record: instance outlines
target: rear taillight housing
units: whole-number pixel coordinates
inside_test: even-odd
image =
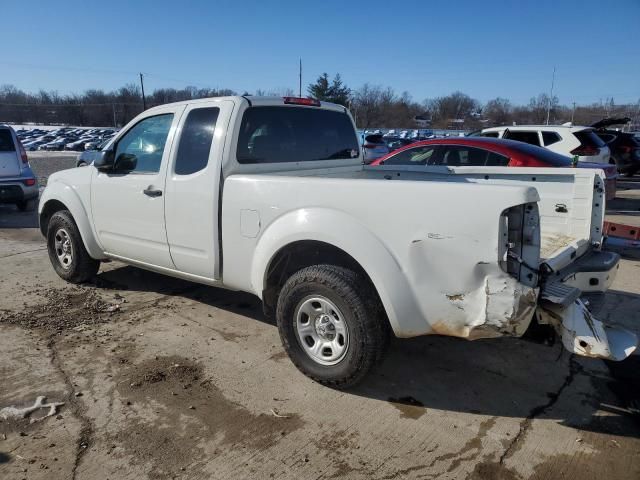
[[[622,153],[627,154],[631,153],[633,149],[633,147],[625,145],[621,146],[620,145],[619,149]]]
[[[29,186],[34,186],[36,183],[36,179],[34,178],[30,178],[23,180],[24,185]]]
[[[537,159],[533,157],[521,157],[517,158],[511,158],[507,166],[514,167],[550,167],[550,165]]]
[[[28,159],[27,154],[23,146],[19,140],[18,139],[17,145],[18,143],[18,149],[20,153],[21,160],[24,165],[28,165]]]
[[[572,155],[585,156],[595,156],[599,154],[601,150],[597,147],[593,146],[581,145],[575,149],[570,152]]]
[[[512,207],[502,212],[499,225],[499,261],[501,269],[523,284],[530,286],[536,286],[538,281],[538,268],[540,260],[540,235],[538,206],[535,202]]]

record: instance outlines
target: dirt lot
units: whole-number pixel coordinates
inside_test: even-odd
[[[65,402],[48,418],[49,408],[38,409],[25,419],[0,420],[0,479],[280,478],[431,479],[640,479],[640,422],[631,413],[640,391],[640,356],[615,365],[568,356],[557,343],[551,346],[513,339],[468,342],[451,338],[429,337],[394,342],[382,367],[357,389],[341,393],[315,384],[296,371],[282,350],[275,325],[263,317],[255,297],[170,279],[115,263],[104,264],[95,282],[78,287],[66,284],[53,273],[33,215],[19,213],[14,208],[0,206],[0,408],[32,406],[39,395],[47,402]],[[640,257],[627,252],[614,287],[600,307],[599,317],[640,330]],[[617,215],[632,222],[640,219],[640,193],[635,182],[624,182],[620,201],[611,205]]]
[[[65,151],[59,152],[35,151],[33,152],[28,152],[28,158],[35,175],[38,179],[39,185],[46,186],[47,179],[50,174],[60,170],[75,167],[77,157],[81,154],[78,152],[69,152]]]

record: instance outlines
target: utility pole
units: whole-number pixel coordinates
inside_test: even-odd
[[[546,120],[546,125],[549,125],[551,105],[553,97],[553,93],[555,77],[555,72],[556,68],[554,64],[551,86],[550,95],[548,101],[547,115]]]
[[[143,110],[146,110],[146,101],[144,87],[143,78],[143,74],[141,73],[139,74],[140,78],[141,88],[142,94],[143,106]]]
[[[116,115],[116,111],[114,102],[113,104],[112,102],[113,120],[113,124],[114,128],[117,128]]]
[[[302,62],[300,57],[299,62],[299,97],[302,97]]]
[[[574,116],[576,108],[576,103],[574,100],[573,104],[572,102],[573,106],[571,120],[572,125],[574,121]]]

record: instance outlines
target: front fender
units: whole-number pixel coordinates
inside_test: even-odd
[[[87,210],[77,190],[60,178],[56,181],[48,184],[41,196],[38,211],[40,219],[49,202],[56,201],[62,203],[71,214],[77,226],[84,244],[85,248],[91,257],[95,259],[104,259],[105,257],[102,249],[96,239],[89,217]]]
[[[282,248],[294,242],[308,240],[323,242],[334,246],[344,251],[357,261],[370,277],[379,295],[395,334],[402,337],[409,337],[427,333],[430,329],[413,297],[411,288],[398,262],[390,251],[375,234],[366,228],[354,218],[340,211],[323,208],[301,208],[287,213],[273,221],[263,232],[257,242],[251,266],[251,283],[254,292],[259,293],[265,288],[267,271],[271,261]]]

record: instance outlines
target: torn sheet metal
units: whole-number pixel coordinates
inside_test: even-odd
[[[461,337],[469,339],[490,338],[505,336],[521,336],[529,326],[537,305],[538,289],[521,284],[511,277],[488,275],[484,279],[483,286],[470,292],[459,292],[449,293],[444,296],[448,302],[461,312],[449,314],[448,319],[436,322],[432,325],[433,333]]]
[[[623,328],[609,326],[596,319],[589,311],[582,301],[578,299],[565,308],[560,305],[547,303],[539,308],[538,312],[541,323],[547,323],[553,325],[561,338],[563,345],[568,351],[582,356],[606,359],[617,361],[624,360],[636,350],[638,340],[635,334]]]

